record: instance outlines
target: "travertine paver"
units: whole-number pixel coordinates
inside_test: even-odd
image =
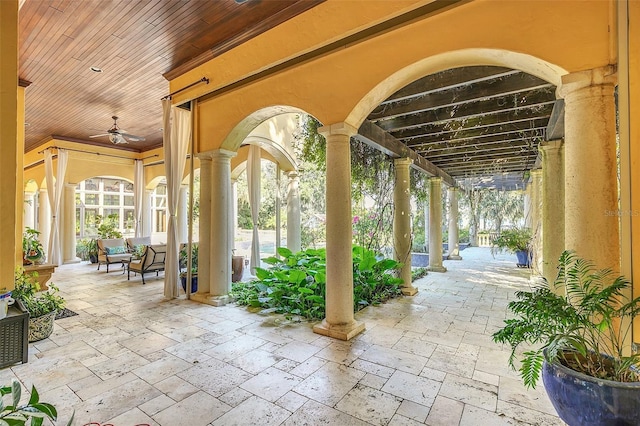
[[[420,293],[363,310],[355,315],[368,329],[348,343],[313,334],[311,323],[295,323],[273,315],[259,315],[237,306],[211,307],[183,299],[163,300],[163,277],[150,277],[145,286],[137,279],[128,280],[117,271],[107,274],[86,263],[59,267],[53,277],[76,316],[58,320],[52,337],[29,345],[29,363],[0,370],[0,384],[17,377],[26,386],[37,385],[42,400],[54,403],[60,414],[60,424],[64,424],[75,409],[76,425],[97,422],[123,426],[146,424],[163,426],[252,424],[279,425],[502,425],[561,425],[542,388],[527,391],[507,364],[508,350],[493,343],[490,335],[501,326],[506,314],[506,305],[516,290],[529,286],[529,271],[515,268],[515,257],[501,254],[494,259],[487,249],[472,248],[462,251],[463,261],[445,261],[447,273],[433,273],[414,283]]]

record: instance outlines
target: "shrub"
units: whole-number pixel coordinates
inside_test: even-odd
[[[233,283],[231,294],[238,304],[267,309],[274,312],[283,313],[289,318],[296,315],[312,319],[321,319],[325,317],[326,261],[326,249],[309,249],[296,253],[284,248],[278,248],[277,252],[283,258],[270,257],[262,260],[273,267],[269,269],[256,268],[257,280],[247,283]],[[354,294],[354,312],[370,304],[378,304],[401,294],[402,280],[395,276],[394,271],[401,266],[397,261],[389,259],[378,260],[373,251],[356,246],[353,250]]]

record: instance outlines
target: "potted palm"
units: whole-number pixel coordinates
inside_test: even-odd
[[[518,266],[523,267],[529,267],[531,262],[530,249],[531,241],[532,237],[531,232],[528,228],[517,228],[511,229],[503,230],[498,237],[493,240],[491,250],[493,255],[497,252],[507,251],[516,254],[518,261]]]
[[[40,286],[37,280],[37,273],[29,274],[25,272],[23,268],[17,268],[15,272],[14,288],[11,292],[12,296],[15,300],[20,300],[29,313],[29,342],[35,342],[49,337],[53,330],[54,320],[58,311],[64,309],[65,302],[63,298],[58,295],[58,289],[54,284],[49,284],[49,289],[43,292],[39,292]]]
[[[591,262],[578,257],[574,252],[566,251],[560,256],[558,276],[554,284],[555,292],[546,285],[527,291],[520,291],[508,306],[515,317],[505,320],[505,326],[493,335],[494,342],[510,344],[511,348],[510,365],[515,369],[516,354],[521,345],[527,345],[527,350],[523,352],[519,371],[526,387],[535,387],[541,375],[550,399],[561,419],[570,425],[640,425],[640,355],[633,350],[630,340],[633,319],[640,310],[640,297],[633,299],[627,297],[631,283],[622,276],[615,276],[610,269],[597,270]]]

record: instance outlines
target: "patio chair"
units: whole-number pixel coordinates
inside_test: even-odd
[[[107,268],[106,272],[109,273],[109,265],[113,263],[121,263],[124,269],[124,264],[131,261],[132,254],[127,252],[124,239],[120,238],[113,239],[97,239],[98,253],[98,270],[100,270],[100,265],[106,264]]]
[[[145,284],[144,274],[146,273],[155,271],[158,277],[160,271],[164,271],[166,252],[166,245],[147,245],[140,259],[141,260],[135,260],[130,262],[127,269],[127,278],[129,281],[131,272],[141,274],[142,278],[142,283]]]

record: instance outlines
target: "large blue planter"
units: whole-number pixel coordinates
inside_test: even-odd
[[[191,277],[191,292],[192,294],[197,292],[198,284],[198,277],[199,276],[195,275]],[[183,290],[186,292],[186,282],[187,278],[186,276],[182,276],[180,277]]]
[[[517,265],[520,267],[530,267],[530,254],[528,250],[518,250],[520,251],[516,251],[517,261],[518,261]]]
[[[577,372],[558,363],[549,364],[545,362],[543,368],[542,375],[544,386],[551,401],[560,418],[570,426],[625,426],[640,425],[640,382],[624,383],[599,379]]]

